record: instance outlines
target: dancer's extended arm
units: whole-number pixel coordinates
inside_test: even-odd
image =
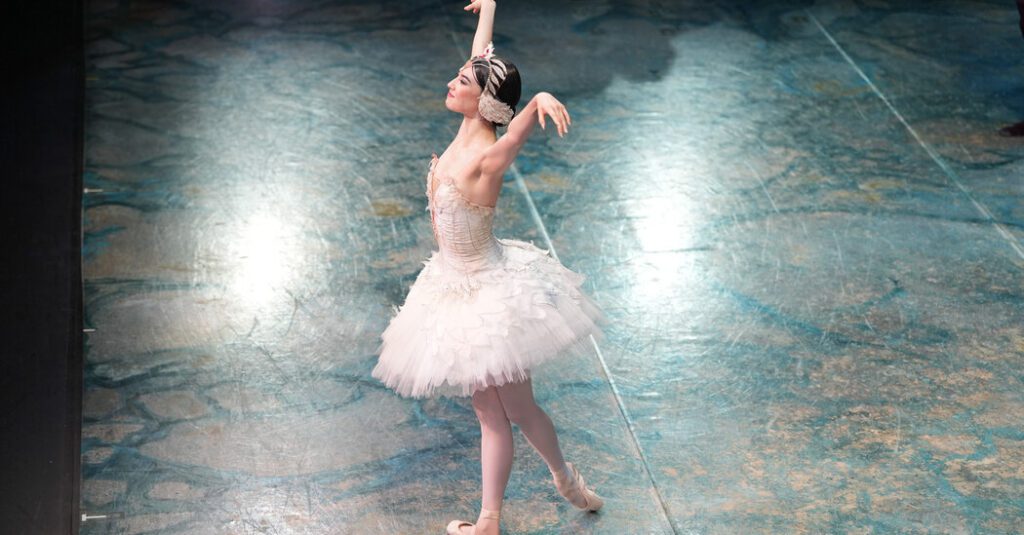
[[[463,9],[467,11],[471,10],[475,13],[479,12],[479,17],[478,24],[472,47],[472,57],[476,57],[483,53],[485,48],[492,40],[492,34],[496,5],[495,0],[475,0]]]
[[[571,124],[571,119],[565,106],[549,93],[541,92],[534,96],[524,108],[512,119],[507,128],[507,132],[485,151],[481,165],[481,170],[484,175],[494,177],[500,177],[510,165],[533,130],[534,125],[539,122],[543,130],[546,126],[544,115],[548,115],[556,127],[560,137],[564,136]]]

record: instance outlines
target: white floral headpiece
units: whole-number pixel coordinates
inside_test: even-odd
[[[494,49],[493,42],[492,40],[485,48],[482,54],[478,56],[488,60],[492,58],[494,54]]]
[[[478,110],[481,116],[491,122],[500,125],[507,125],[514,115],[514,110],[508,105],[496,98],[496,92],[507,73],[507,68],[502,60],[494,58],[494,49],[493,42],[489,42],[482,53],[477,57],[487,61],[489,68],[489,73],[479,100]]]

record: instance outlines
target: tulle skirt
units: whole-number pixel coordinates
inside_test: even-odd
[[[478,389],[525,380],[539,363],[592,352],[591,337],[600,342],[605,315],[581,289],[585,276],[569,270],[543,250],[527,242],[509,239],[497,239],[502,249],[501,259],[483,269],[466,273],[448,266],[437,250],[428,258],[405,299],[382,334],[378,362],[370,374],[403,396],[421,398],[436,395],[469,396]]]

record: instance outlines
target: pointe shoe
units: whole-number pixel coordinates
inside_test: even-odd
[[[446,531],[447,535],[467,535],[459,529],[463,527],[468,527],[475,528],[475,524],[466,521],[458,520],[452,520],[447,526]],[[500,519],[500,511],[489,510],[481,508],[481,512],[480,517],[498,520]]]
[[[584,480],[572,463],[566,462],[569,474],[554,474],[553,477],[556,487],[561,495],[573,504],[575,507],[593,512],[598,511],[603,505],[603,499],[592,490],[587,488]]]

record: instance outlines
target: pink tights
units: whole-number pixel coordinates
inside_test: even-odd
[[[567,468],[559,445],[555,429],[549,417],[534,401],[531,379],[522,382],[505,384],[476,391],[472,397],[472,404],[480,422],[481,438],[482,509],[500,510],[504,494],[510,475],[514,453],[511,423],[515,423],[546,463],[553,474]]]

